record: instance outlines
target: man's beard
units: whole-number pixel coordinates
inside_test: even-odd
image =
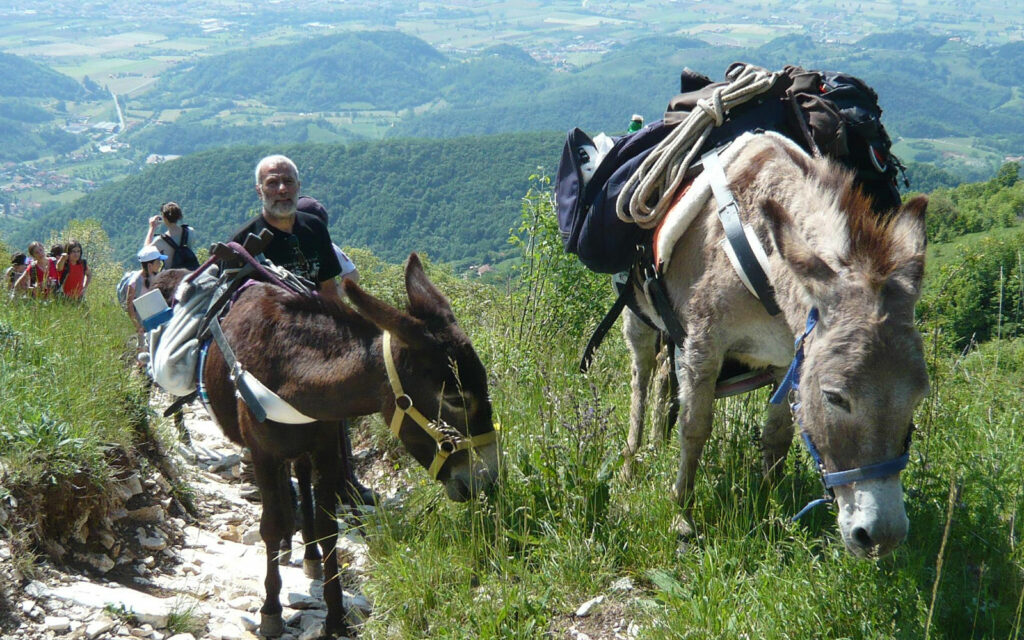
[[[278,219],[286,219],[292,217],[296,211],[296,204],[294,199],[289,201],[279,201],[275,202],[271,200],[263,199],[263,205],[264,211],[271,217]]]

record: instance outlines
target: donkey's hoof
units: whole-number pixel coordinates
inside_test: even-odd
[[[681,540],[692,540],[695,536],[696,533],[694,528],[687,517],[680,514],[675,517],[672,524],[671,530],[676,533]]]
[[[284,624],[281,613],[276,614],[261,614],[261,621],[259,629],[260,635],[267,637],[278,637],[282,635],[284,631]]]
[[[280,551],[278,555],[278,564],[282,566],[289,565],[291,560],[291,548],[284,550]]]
[[[308,579],[323,581],[324,577],[322,562],[318,559],[303,559],[303,566],[304,574]]]

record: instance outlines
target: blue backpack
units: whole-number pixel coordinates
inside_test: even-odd
[[[126,271],[119,281],[116,287],[116,295],[120,306],[125,307],[127,306],[127,291],[139,272],[138,270],[133,270],[131,271]]]

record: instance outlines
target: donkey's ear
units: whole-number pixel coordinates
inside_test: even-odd
[[[405,275],[407,293],[409,300],[409,312],[418,318],[433,317],[440,317],[449,322],[455,323],[454,315],[448,300],[444,295],[428,278],[417,255],[414,251],[407,260]]]
[[[925,215],[928,200],[926,196],[918,196],[903,205],[892,222],[893,254],[894,267],[887,278],[886,288],[896,286],[910,294],[916,300],[920,293],[924,273],[925,251],[927,243],[926,234]]]
[[[412,347],[426,347],[434,344],[435,340],[427,331],[424,323],[418,319],[378,299],[367,292],[356,283],[346,278],[342,285],[344,291],[352,305],[358,310],[360,314],[381,329],[390,332],[403,342]]]
[[[836,274],[828,264],[818,256],[797,230],[792,218],[780,204],[772,199],[766,199],[761,204],[761,209],[771,223],[772,236],[777,249],[804,287],[814,296],[835,278]]]

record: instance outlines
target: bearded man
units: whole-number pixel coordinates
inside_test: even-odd
[[[300,182],[296,164],[284,155],[271,155],[260,160],[255,169],[256,189],[262,203],[262,214],[249,221],[235,233],[232,239],[241,245],[250,232],[258,236],[263,229],[272,231],[273,239],[263,250],[263,255],[272,262],[316,284],[320,295],[340,301],[341,294],[334,278],[342,272],[327,226],[315,215],[297,210]],[[344,498],[350,504],[372,504],[380,499],[373,491],[361,484],[349,463]],[[345,454],[351,462],[351,443],[348,431],[348,424],[344,424],[341,430]]]
[[[271,155],[260,160],[255,169],[256,189],[262,204],[262,214],[249,221],[235,233],[232,239],[241,245],[250,232],[258,236],[263,229],[271,231],[274,239],[263,249],[263,255],[272,262],[315,284],[319,293],[327,298],[340,299],[340,293],[335,278],[342,270],[334,251],[328,228],[316,216],[296,210],[300,185],[296,164],[284,155]]]

